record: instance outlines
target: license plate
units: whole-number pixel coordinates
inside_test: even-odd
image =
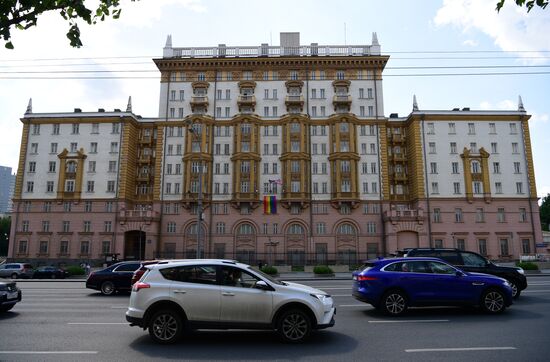
[[[11,292],[13,293],[8,293],[7,298],[9,300],[13,299],[17,299],[18,297],[18,292]]]

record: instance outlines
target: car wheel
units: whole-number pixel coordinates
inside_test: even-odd
[[[5,306],[0,307],[0,312],[6,312],[10,310],[14,307],[15,304],[11,304],[13,305]]]
[[[150,319],[148,328],[150,336],[155,343],[166,344],[173,344],[181,337],[184,327],[181,316],[173,310],[168,309],[166,310],[161,310],[155,313]]]
[[[495,314],[500,313],[504,311],[506,307],[504,294],[500,290],[494,289],[489,289],[483,293],[481,301],[481,306],[484,311],[491,314]]]
[[[11,276],[11,279],[17,279],[18,278],[18,274],[17,273],[13,273]]]
[[[101,293],[104,295],[108,295],[106,296],[112,295],[116,292],[115,287],[112,281],[106,281],[101,284]]]
[[[390,315],[395,316],[403,315],[407,310],[408,306],[407,297],[403,292],[399,291],[390,291],[383,296],[381,304],[382,311],[386,314]]]
[[[277,331],[284,341],[292,343],[298,343],[307,339],[311,332],[311,321],[309,316],[303,311],[299,309],[292,309],[283,313],[280,317],[277,324]]]
[[[521,290],[519,290],[519,289],[516,282],[513,280],[508,280],[512,289],[512,297],[515,299],[519,298],[520,294],[521,294]]]

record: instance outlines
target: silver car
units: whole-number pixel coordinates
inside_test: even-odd
[[[31,278],[34,272],[31,264],[25,263],[7,263],[0,266],[0,277],[16,279],[19,278]]]
[[[149,266],[140,280],[134,284],[126,317],[131,326],[138,326],[149,331],[150,337],[156,342],[164,344],[174,343],[179,339],[185,329],[263,329],[276,330],[284,341],[295,343],[307,339],[313,330],[333,327],[336,310],[331,296],[320,290],[296,283],[278,281],[248,265],[228,260],[216,260],[196,259],[173,262],[168,261]]]

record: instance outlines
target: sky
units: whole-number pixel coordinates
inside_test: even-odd
[[[35,113],[70,112],[76,107],[86,111],[126,109],[128,97],[132,97],[133,112],[146,117],[158,117],[159,73],[151,59],[161,57],[167,35],[172,34],[173,47],[214,46],[225,44],[232,46],[279,45],[279,32],[300,32],[300,44],[341,45],[371,45],[373,31],[377,33],[383,54],[391,56],[384,73],[384,109],[387,117],[392,112],[404,117],[412,111],[412,99],[415,94],[420,110],[446,110],[469,107],[473,110],[517,110],[519,95],[530,117],[530,128],[538,196],[550,194],[550,169],[545,160],[545,153],[550,145],[550,103],[548,98],[550,83],[550,11],[536,8],[529,13],[509,0],[498,14],[495,9],[497,0],[434,0],[412,1],[345,0],[337,2],[326,0],[143,0],[136,2],[122,0],[121,19],[104,21],[93,26],[81,25],[82,48],[71,48],[65,35],[69,25],[56,13],[49,13],[39,18],[37,27],[22,31],[12,30],[13,51],[0,46],[0,165],[12,167],[15,173],[18,164],[23,116],[30,98]]]

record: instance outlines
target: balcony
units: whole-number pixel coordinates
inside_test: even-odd
[[[391,139],[393,143],[400,143],[405,142],[405,136],[400,134],[392,134],[392,135]]]
[[[141,164],[150,164],[152,160],[152,159],[151,155],[142,155],[141,157],[140,155],[138,162]]]
[[[208,96],[204,95],[192,95],[190,103],[191,109],[193,113],[196,113],[196,109],[200,110],[199,112],[203,110],[206,110],[209,104]]]
[[[260,197],[258,192],[236,192],[232,194],[232,196],[231,203],[233,207],[238,208],[244,203],[249,204],[252,209],[253,209],[257,208],[260,204]]]
[[[399,210],[393,209],[395,210],[384,211],[384,221],[389,221],[393,224],[396,224],[397,222],[410,221],[418,222],[419,224],[423,224],[424,218],[424,213],[422,209],[411,209]]]
[[[151,174],[149,173],[140,173],[139,175],[138,173],[136,180],[139,182],[149,182],[151,179]]]
[[[408,178],[407,175],[403,172],[397,172],[393,174],[394,181],[406,182]]]
[[[152,138],[151,136],[143,136],[139,141],[139,143],[143,145],[147,145],[151,144]]]
[[[350,107],[351,105],[352,100],[351,95],[347,94],[337,94],[333,96],[333,103],[334,107],[341,106],[345,106]]]
[[[396,162],[403,162],[407,161],[407,156],[401,153],[396,153],[390,156],[393,161]]]
[[[285,105],[288,107],[292,106],[296,106],[303,107],[304,103],[304,99],[303,95],[287,95],[285,98]]]
[[[248,110],[253,110],[256,104],[256,99],[254,95],[243,94],[239,94],[238,97],[237,102],[239,110],[242,111],[243,109]]]

